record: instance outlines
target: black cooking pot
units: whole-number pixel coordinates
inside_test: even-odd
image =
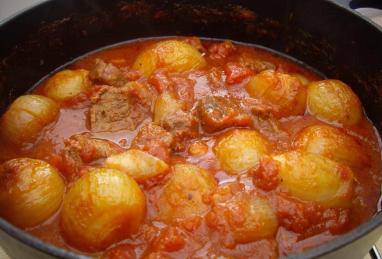
[[[25,92],[42,78],[64,64],[88,52],[104,46],[137,38],[158,36],[191,35],[215,38],[225,38],[265,46],[294,57],[313,67],[330,78],[338,78],[351,85],[361,99],[367,114],[374,123],[378,131],[382,132],[382,30],[356,13],[328,0],[195,0],[124,0],[54,0],[45,2],[18,15],[0,26],[0,113],[14,99]],[[382,233],[382,214],[377,214],[374,218],[350,232],[330,242],[289,258],[308,258],[322,256],[329,258],[362,258]],[[0,237],[1,245],[13,258],[86,258],[41,241],[0,219]],[[350,2],[345,0],[337,0],[343,4]]]

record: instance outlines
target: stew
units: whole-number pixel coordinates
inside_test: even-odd
[[[195,37],[138,40],[98,51],[81,58],[49,77],[29,93],[16,99],[1,118],[0,167],[0,216],[46,242],[90,256],[109,258],[275,258],[298,252],[331,240],[368,220],[377,210],[381,181],[381,158],[378,134],[363,111],[361,102],[349,86],[339,80],[327,79],[301,63],[263,48],[227,41],[201,40]]]

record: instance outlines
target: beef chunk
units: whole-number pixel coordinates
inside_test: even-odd
[[[166,91],[170,91],[174,93],[178,100],[182,101],[185,105],[187,109],[191,109],[194,103],[194,89],[195,81],[184,77],[179,75],[170,74],[170,76],[167,72],[159,70],[159,71],[155,72],[149,77],[148,82],[156,88],[159,93]]]
[[[252,115],[253,113],[252,127],[271,140],[277,142],[276,146],[278,150],[283,150],[288,147],[289,143],[288,139],[290,138],[289,134],[283,129],[279,121],[272,115],[273,107],[266,105],[259,104],[251,107]]]
[[[65,147],[62,152],[62,156],[64,165],[64,169],[68,175],[70,179],[74,179],[82,174],[80,172],[84,164],[98,159],[105,158],[113,154],[119,153],[125,150],[113,142],[107,140],[101,139],[93,138],[90,133],[83,133],[71,136],[70,138],[65,140]]]
[[[248,126],[252,123],[252,118],[248,107],[246,107],[242,100],[229,97],[213,96],[207,96],[199,101],[198,108],[199,116],[201,120],[201,123],[205,131],[210,132],[215,132],[229,127],[240,126]]]
[[[148,82],[153,86],[154,86],[159,93],[161,93],[167,90],[168,89],[172,89],[173,87],[173,83],[172,79],[169,76],[167,72],[160,70],[158,70],[154,72],[153,73],[148,79]]]
[[[128,82],[133,81],[139,79],[143,75],[141,71],[130,69],[126,67],[119,68],[113,64],[104,62],[102,59],[97,59],[93,67],[90,71],[89,78],[96,83],[101,84],[105,84],[114,86],[121,87],[128,83]]]
[[[106,86],[101,88],[92,98],[92,103],[89,114],[90,116],[90,129],[95,132],[106,131],[117,131],[122,129],[133,130],[143,121],[146,115],[150,113],[154,97],[154,92],[150,90],[147,86],[134,82],[131,82],[122,87],[118,87]]]
[[[174,138],[174,141],[172,147],[175,151],[184,151],[186,147],[185,142],[190,139],[197,137],[199,133],[199,123],[197,118],[189,112],[185,112],[181,110],[176,112],[165,117],[161,122],[161,126],[172,134]]]
[[[93,138],[90,133],[84,133],[80,134],[77,134],[70,137],[69,139],[65,140],[65,146],[75,150],[79,153],[82,160],[86,162],[92,161],[97,159],[104,158],[109,156],[123,151],[123,148],[113,142],[103,139]]]
[[[170,152],[170,148],[173,142],[173,135],[161,127],[157,125],[150,123],[141,128],[137,135],[134,139],[132,143],[132,147],[141,149],[165,161],[169,161]]]
[[[65,174],[67,179],[69,179],[69,181],[73,181],[78,178],[82,175],[81,169],[84,167],[84,163],[81,158],[79,152],[75,149],[68,146],[63,149],[62,154],[62,164],[61,168]]]
[[[95,65],[93,67],[90,71],[89,75],[90,79],[98,83],[106,84],[115,86],[120,87],[128,83],[128,79],[124,77],[124,75],[122,71],[117,67],[112,64],[104,62],[104,61],[100,59],[96,59]]]
[[[174,83],[174,91],[176,94],[177,98],[185,104],[185,109],[190,110],[191,109],[195,101],[194,96],[194,89],[195,81],[193,80],[182,77],[178,76],[180,77],[173,77],[172,80]]]

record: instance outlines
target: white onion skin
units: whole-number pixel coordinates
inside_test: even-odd
[[[0,173],[0,215],[17,226],[22,228],[33,227],[45,221],[57,211],[61,205],[65,188],[65,183],[56,168],[41,160],[26,158],[18,158],[7,161],[2,165]]]

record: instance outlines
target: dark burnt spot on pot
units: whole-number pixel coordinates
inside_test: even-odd
[[[323,60],[320,60],[328,71],[329,71],[333,78],[339,77],[336,69],[336,65],[333,59],[336,51],[335,47],[324,38],[318,38],[314,36],[310,33],[306,31],[302,30],[294,30],[293,27],[289,27],[289,32],[287,35],[288,38],[287,43],[284,49],[284,52],[289,53],[293,53],[298,51],[300,55],[306,58],[310,59],[314,58],[318,60],[319,58]],[[310,51],[306,51],[307,48]]]
[[[121,1],[117,3],[117,7],[118,17],[123,20],[129,19],[132,18],[142,18],[144,19],[148,17],[152,14],[153,10],[153,5],[149,3],[146,1],[137,1],[133,2]]]
[[[250,22],[254,22],[255,21],[257,17],[255,13],[251,10],[242,6],[234,6],[232,12],[232,16],[237,19],[244,21]]]

